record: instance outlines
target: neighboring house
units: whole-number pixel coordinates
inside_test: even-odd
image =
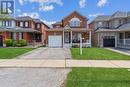
[[[88,47],[87,46],[91,47],[91,29],[90,31],[87,27],[87,23],[88,19],[84,16],[83,16],[79,13],[75,11],[74,12],[67,16],[62,20],[61,21],[56,23],[51,26],[54,26],[50,29],[48,29],[46,33],[47,33],[46,36],[46,43],[48,47],[64,47],[79,46],[80,40],[80,38],[83,38],[83,46],[84,46]]]
[[[4,43],[4,40],[7,38],[12,38],[12,33],[11,31],[14,27],[15,29],[15,18],[11,17],[7,15],[0,15],[0,47],[2,47]]]
[[[5,17],[1,17],[0,20],[0,46],[3,46],[5,38],[6,39],[12,39],[18,41],[22,39],[25,39],[27,41],[27,45],[33,44],[34,42],[38,43],[36,42],[40,43],[39,42],[43,44],[44,44],[45,37],[44,33],[45,35],[45,30],[49,28],[49,27],[38,19],[34,19],[28,16],[22,17],[18,17],[14,18],[9,16],[7,17],[6,15]]]
[[[118,11],[116,12],[112,15],[104,15],[96,17],[89,25],[89,29],[90,28],[94,30],[92,34],[92,41],[93,45],[101,47],[115,47],[126,48],[130,48],[130,12],[122,12]]]
[[[32,44],[35,39],[35,42],[42,42],[44,45],[45,40],[45,36],[46,32],[45,33],[46,29],[50,28],[48,26],[38,19],[34,19],[28,16],[23,16],[25,17],[16,17],[16,27],[19,27],[21,30],[21,32],[23,36],[22,35],[23,39],[26,39],[28,44]]]

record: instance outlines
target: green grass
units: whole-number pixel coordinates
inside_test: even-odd
[[[69,73],[67,81],[67,86],[65,87],[130,87],[130,71],[129,71],[126,69],[114,69],[98,68],[73,68],[71,72]]]
[[[103,48],[83,48],[83,54],[81,57],[79,50],[79,48],[71,48],[72,58],[76,59],[89,60],[129,60],[130,58],[130,56],[125,55],[111,51]]]
[[[33,48],[0,48],[0,59],[11,59],[25,53],[29,51],[33,50]]]

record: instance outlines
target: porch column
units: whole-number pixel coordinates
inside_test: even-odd
[[[90,48],[92,46],[91,43],[91,38],[92,34],[91,36],[91,31],[89,31],[89,38]]]
[[[63,48],[64,46],[64,29],[63,31]]]
[[[124,46],[126,44],[125,33],[124,31]]]
[[[115,36],[115,48],[117,48],[118,41],[117,40],[117,36]]]
[[[71,34],[71,47],[72,45],[72,31],[70,32]]]

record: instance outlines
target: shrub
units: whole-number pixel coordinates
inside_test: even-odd
[[[23,39],[19,41],[19,44],[21,44],[21,46],[26,46],[27,45],[27,41],[24,39]]]
[[[13,44],[13,40],[11,39],[5,39],[5,43],[7,47],[10,46],[14,45]]]
[[[80,46],[76,45],[72,45],[72,48],[78,48]]]
[[[15,47],[17,46],[18,42],[14,40],[12,46]]]

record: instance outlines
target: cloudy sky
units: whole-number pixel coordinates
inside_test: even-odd
[[[88,18],[90,22],[93,18],[94,18],[99,15],[108,15],[112,14],[117,11],[130,11],[130,0],[15,0],[15,15],[18,16],[25,16],[30,15],[31,17],[43,19],[42,20],[45,22],[49,24],[53,23],[57,21],[59,21],[63,18],[69,14],[74,11],[78,11],[79,12]]]

